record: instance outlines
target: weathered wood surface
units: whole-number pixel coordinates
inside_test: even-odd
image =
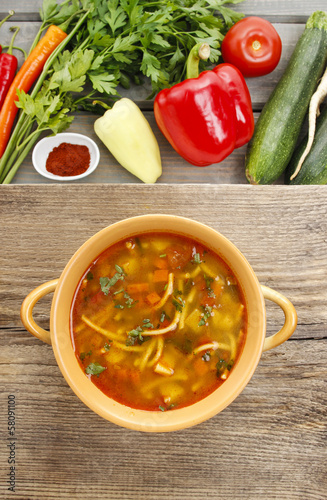
[[[232,8],[240,12],[246,13],[248,15],[261,15],[273,21],[277,19],[287,20],[293,22],[305,22],[306,18],[315,10],[325,10],[326,6],[325,0],[314,0],[310,1],[306,0],[246,0],[238,5],[232,5]],[[25,20],[38,20],[38,13],[42,0],[1,0],[0,13],[2,14],[6,12],[10,9],[14,9],[17,14]]]
[[[0,448],[1,498],[25,500],[68,499],[173,499],[276,500],[324,500],[327,496],[326,408],[327,302],[327,187],[270,187],[199,185],[60,185],[46,186],[2,186],[0,193],[0,269],[0,359],[1,427],[3,443],[7,443],[7,399],[9,394],[16,395],[16,493],[7,491],[9,449],[5,445]],[[281,346],[264,354],[252,379],[241,395],[225,411],[208,421],[193,428],[169,434],[149,435],[123,429],[100,418],[80,402],[65,382],[56,364],[51,347],[40,342],[25,331],[19,320],[20,304],[28,292],[41,283],[59,276],[68,259],[85,240],[100,229],[123,218],[148,213],[164,213],[190,217],[213,227],[232,240],[247,257],[262,284],[275,288],[290,298],[298,312],[299,324],[292,338]],[[278,308],[267,302],[268,334],[275,332],[283,319]],[[40,302],[35,313],[36,321],[46,328],[48,322],[50,301],[50,296]]]
[[[152,103],[145,100],[149,92],[149,85],[127,92],[143,109],[158,139],[163,161],[163,174],[156,186],[145,186],[121,167],[95,137],[93,130],[95,115],[81,114],[70,130],[90,135],[100,145],[101,159],[98,170],[83,183],[55,185],[37,174],[32,167],[30,154],[25,160],[12,186],[1,186],[0,193],[0,387],[1,400],[0,497],[6,499],[32,500],[157,499],[200,500],[207,498],[229,500],[325,500],[327,496],[326,405],[327,305],[327,187],[245,186],[244,163],[245,148],[236,151],[221,164],[201,169],[188,164],[178,157],[159,132],[152,113]],[[123,218],[148,213],[167,213],[190,217],[210,225],[232,240],[248,258],[261,283],[277,289],[291,299],[297,309],[299,322],[296,332],[288,342],[264,354],[252,379],[241,395],[221,414],[191,429],[170,434],[149,435],[127,430],[106,422],[82,404],[67,385],[56,364],[51,347],[40,342],[25,331],[19,319],[20,304],[27,293],[41,283],[59,276],[68,259],[85,240],[100,229]],[[247,0],[232,7],[248,15],[259,15],[273,22],[283,41],[282,59],[275,71],[264,77],[248,80],[256,118],[281,75],[309,16],[314,10],[326,10],[326,0]],[[1,30],[1,42],[4,46],[10,39],[9,25],[22,27],[16,43],[28,50],[38,28],[40,0],[1,0],[0,19],[11,7],[17,12],[14,20]],[[16,396],[16,493],[8,491],[9,456],[7,422],[7,400],[10,393]],[[267,301],[267,333],[274,333],[284,318],[278,307]],[[40,326],[47,327],[51,300],[49,295],[36,306],[35,317]]]
[[[263,0],[247,0],[231,7],[248,15],[256,15],[261,16],[271,21],[281,36],[283,47],[282,55],[279,65],[271,74],[258,78],[247,79],[256,118],[277,83],[285,68],[297,41],[303,31],[305,23],[310,14],[316,10],[326,10],[326,0],[301,1]],[[145,100],[151,91],[149,83],[145,82],[145,86],[132,88],[128,90],[120,89],[122,95],[126,95],[136,101],[145,112],[158,140],[162,158],[163,168],[163,174],[157,183],[167,183],[171,184],[184,182],[199,183],[220,183],[247,184],[244,171],[244,163],[245,147],[237,150],[221,163],[202,169],[191,165],[178,156],[170,145],[159,131],[152,112],[152,102]],[[87,178],[87,183],[141,183],[138,179],[122,168],[94,134],[93,127],[96,115],[79,112],[78,119],[71,125],[70,130],[91,136],[96,141],[100,148],[101,157],[99,166],[95,172]],[[2,0],[0,10],[2,18],[9,9],[13,8],[17,14],[1,30],[1,39],[4,45],[9,42],[11,35],[9,27],[13,25],[20,25],[21,31],[16,39],[17,44],[28,50],[40,24],[38,11],[42,4],[42,0],[20,1]],[[34,171],[30,153],[23,163],[13,182],[17,184],[29,183],[50,184],[54,182],[43,177]],[[283,176],[276,182],[283,185]],[[75,183],[86,182],[82,180]]]

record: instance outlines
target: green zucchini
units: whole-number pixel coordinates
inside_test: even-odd
[[[303,121],[309,106],[310,100],[325,67],[327,60],[327,12],[318,11],[313,13],[307,21],[305,29],[296,46],[286,69],[284,73],[264,107],[256,125],[253,137],[248,146],[246,156],[246,178],[253,184],[269,184],[275,181],[284,171],[290,160],[298,139]]]
[[[327,105],[321,113],[317,121],[315,136],[311,149],[304,161],[299,172],[295,178],[290,182],[290,178],[295,170],[305,148],[307,143],[308,137],[306,136],[295,151],[287,168],[285,174],[285,183],[294,185],[303,184],[327,184]]]

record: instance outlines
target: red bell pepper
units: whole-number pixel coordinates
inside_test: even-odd
[[[234,108],[236,113],[237,129],[235,148],[241,147],[251,139],[254,131],[254,120],[252,108],[252,104],[250,94],[244,78],[241,72],[234,66],[228,63],[224,63],[217,66],[212,70],[227,86],[229,95],[234,103]]]
[[[192,164],[199,166],[205,166],[220,162],[226,158],[233,150],[249,141],[253,133],[254,123],[250,95],[243,77],[239,71],[231,65],[226,64],[220,65],[211,71],[204,71],[198,77],[198,59],[193,58],[196,52],[192,49],[187,66],[187,78],[191,74],[193,78],[188,79],[168,89],[164,89],[157,94],[154,103],[154,113],[159,128],[176,151],[185,159]],[[197,70],[195,70],[195,63],[189,62],[190,58],[197,63]],[[194,49],[198,50],[198,45]]]
[[[6,96],[16,73],[18,62],[16,56],[12,55],[12,51],[14,40],[19,30],[20,29],[16,27],[10,28],[16,30],[11,40],[7,53],[1,53],[0,56],[0,109],[1,109]]]

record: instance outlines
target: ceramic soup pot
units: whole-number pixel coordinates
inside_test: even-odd
[[[290,301],[278,292],[260,284],[250,265],[238,248],[222,235],[213,229],[201,223],[181,217],[166,215],[144,215],[123,220],[103,229],[84,243],[72,257],[58,279],[42,284],[27,296],[21,307],[21,318],[24,325],[29,332],[52,346],[59,367],[67,382],[75,393],[90,409],[111,422],[130,429],[149,432],[175,431],[195,425],[212,417],[228,406],[241,392],[250,380],[259,362],[262,352],[274,348],[288,339],[295,330],[297,322],[296,312]],[[165,412],[132,409],[113,400],[100,391],[90,380],[83,371],[76,358],[73,348],[70,330],[70,311],[74,294],[80,279],[92,261],[107,248],[118,241],[141,233],[155,231],[172,232],[193,238],[216,252],[229,266],[237,278],[245,300],[247,312],[247,334],[242,353],[226,381],[210,395],[190,406]],[[265,299],[269,299],[281,307],[285,316],[285,321],[280,331],[266,338],[266,318]],[[36,324],[32,315],[35,304],[43,296],[54,291],[50,319],[50,333]]]

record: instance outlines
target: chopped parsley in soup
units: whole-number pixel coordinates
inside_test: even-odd
[[[246,333],[246,310],[243,296],[237,281],[231,270],[216,253],[196,241],[180,235],[155,232],[138,235],[116,243],[103,252],[88,268],[77,287],[71,310],[71,333],[76,356],[84,372],[103,393],[122,404],[136,409],[164,411],[191,405],[209,395],[227,379],[242,350]]]

